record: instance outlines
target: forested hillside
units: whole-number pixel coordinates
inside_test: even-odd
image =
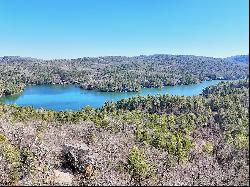
[[[165,95],[159,96],[135,97],[119,101],[115,103],[106,103],[101,109],[94,109],[90,107],[86,107],[77,112],[59,112],[42,110],[36,110],[31,107],[21,107],[14,105],[8,105],[0,104],[0,185],[55,185],[59,184],[78,185],[249,185],[249,80],[243,80],[229,83],[222,83],[205,89],[202,95],[190,97]],[[41,65],[34,62],[33,69]],[[49,62],[43,62],[45,68],[49,66]],[[23,68],[25,63],[20,66],[14,68]],[[242,68],[245,66],[235,65],[235,67]],[[111,69],[121,62],[116,62]],[[136,66],[131,61],[131,66]]]
[[[88,57],[68,60],[67,59],[45,60],[31,58],[13,57],[4,57],[0,58],[0,96],[12,94],[22,91],[25,85],[34,84],[74,84],[85,89],[94,89],[102,91],[138,91],[143,87],[160,87],[168,85],[185,84],[190,84],[199,82],[204,80],[219,79],[239,79],[246,78],[249,74],[249,63],[239,63],[226,59],[186,55],[153,55],[149,56],[138,56],[134,57],[112,56],[93,58]]]
[[[249,64],[249,55],[235,55],[237,56],[233,56],[226,58],[228,60],[242,63],[246,63]]]

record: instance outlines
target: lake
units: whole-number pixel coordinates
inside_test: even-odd
[[[50,85],[27,86],[23,92],[17,95],[9,96],[0,98],[0,102],[3,102],[7,104],[16,104],[20,106],[32,106],[36,108],[53,109],[51,110],[61,111],[70,110],[74,111],[79,110],[85,106],[89,105],[95,108],[99,108],[107,101],[116,101],[138,95],[143,96],[150,95],[165,94],[169,94],[183,96],[193,96],[201,94],[203,89],[211,85],[214,85],[222,81],[220,80],[213,80],[211,81],[204,81],[198,84],[186,85],[171,86],[167,86],[162,88],[144,88],[139,92],[100,92],[92,90],[84,90],[74,86]]]

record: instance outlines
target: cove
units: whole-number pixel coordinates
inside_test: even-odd
[[[75,111],[80,110],[85,106],[89,105],[95,108],[99,108],[107,101],[112,101],[114,102],[126,98],[132,97],[138,95],[143,96],[150,95],[165,94],[169,94],[181,96],[193,96],[201,94],[204,88],[221,82],[221,80],[212,80],[210,81],[204,81],[198,84],[186,85],[168,86],[161,88],[144,88],[139,92],[102,92],[91,90],[84,90],[74,86],[50,85],[45,85],[27,86],[22,93],[18,94],[19,95],[8,96],[0,98],[0,102],[8,104],[16,104],[20,106],[32,106],[37,109],[41,108],[53,110],[58,111],[65,111],[70,110]]]

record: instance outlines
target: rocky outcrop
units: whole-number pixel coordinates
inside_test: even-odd
[[[91,176],[92,172],[93,174],[93,169],[96,162],[96,156],[87,145],[82,143],[83,144],[65,144],[63,147],[62,155],[63,157],[63,167],[70,170],[75,173],[81,173],[87,176]]]

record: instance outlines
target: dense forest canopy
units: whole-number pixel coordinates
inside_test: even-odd
[[[249,73],[249,63],[240,63],[228,59],[186,55],[156,55],[146,56],[142,55],[133,57],[117,56],[109,56],[93,58],[89,57],[74,59],[41,60],[41,59],[6,56],[0,58],[0,95],[9,95],[22,91],[25,85],[34,84],[74,84],[86,89],[94,89],[102,91],[138,91],[143,87],[160,87],[168,85],[187,84],[197,83],[204,80],[219,79],[242,79],[248,77]]]
[[[0,184],[4,185],[13,184],[25,185],[30,184],[42,185],[46,184],[57,185],[57,176],[52,173],[64,172],[63,174],[74,179],[72,183],[76,185],[249,185],[249,79],[232,82],[223,82],[205,89],[201,95],[189,97],[165,95],[138,97],[122,100],[114,103],[108,102],[101,108],[97,109],[86,107],[76,112],[57,112],[43,109],[37,110],[32,107],[21,107],[14,105],[0,104],[0,164]]]

